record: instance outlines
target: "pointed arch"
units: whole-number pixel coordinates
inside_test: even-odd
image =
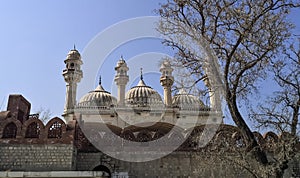
[[[132,131],[128,130],[124,131],[123,133],[121,133],[120,137],[126,140],[130,141],[134,141],[136,139]]]
[[[265,141],[265,142],[269,143],[278,142],[278,138],[279,139],[277,135],[273,132],[270,131],[270,132],[265,133],[263,136],[263,137]]]
[[[3,131],[2,138],[16,138],[17,132],[17,128],[16,124],[15,124],[12,122],[8,123],[4,128]]]
[[[20,121],[16,119],[12,118],[8,118],[4,120],[3,120],[1,124],[0,131],[0,138],[19,138],[21,135],[21,131],[22,125]],[[9,132],[11,133],[8,133]]]
[[[263,137],[259,132],[256,131],[252,133],[254,134],[256,141],[257,141],[259,145],[263,145],[265,142],[264,138]]]
[[[26,121],[23,126],[24,130],[22,130],[22,136],[25,138],[44,138],[44,129],[45,127],[41,120],[37,119],[38,118],[34,118]]]
[[[49,121],[45,127],[45,130],[47,138],[53,138],[58,139],[63,138],[64,134],[65,136],[66,130],[66,123],[65,125],[64,121],[57,117],[53,118]]]

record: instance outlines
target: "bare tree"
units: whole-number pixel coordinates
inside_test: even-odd
[[[42,107],[35,113],[38,114],[38,118],[45,124],[46,123],[50,120],[52,113],[50,110],[51,109],[46,109]]]
[[[253,110],[250,116],[255,119],[259,123],[258,127],[271,127],[279,131],[279,133],[289,133],[292,137],[299,136],[299,132],[298,127],[299,129],[300,101],[300,44],[298,40],[298,46],[296,46],[296,42],[288,47],[290,50],[284,52],[284,57],[282,60],[278,60],[273,63],[272,71],[274,74],[274,79],[279,87],[279,90],[275,92],[267,99],[266,104],[259,104],[258,110]]]
[[[267,77],[267,70],[271,65],[271,61],[284,51],[284,44],[290,36],[293,25],[287,21],[287,15],[292,8],[299,7],[299,2],[292,0],[223,0],[219,1],[205,0],[201,1],[197,0],[168,0],[166,4],[162,4],[158,12],[162,18],[158,30],[166,37],[164,44],[177,50],[176,59],[193,74],[200,78],[205,78],[207,67],[201,53],[204,50],[199,50],[205,42],[215,53],[221,68],[221,75],[220,79],[224,85],[225,99],[232,118],[235,123],[240,130],[246,142],[247,150],[252,153],[257,161],[263,165],[268,163],[266,155],[260,147],[240,111],[239,106],[239,101],[248,99],[249,94],[257,92],[257,81]],[[279,169],[277,175],[280,176],[282,170]],[[214,79],[208,78],[208,82]]]
[[[295,156],[297,144],[299,144],[299,130],[300,122],[299,124],[300,106],[300,45],[299,40],[293,40],[291,45],[286,48],[283,52],[282,58],[279,58],[272,62],[272,66],[271,70],[274,75],[274,80],[278,86],[279,89],[272,94],[272,96],[269,96],[265,102],[259,104],[257,109],[252,109],[250,116],[252,118],[258,123],[258,127],[262,127],[271,128],[278,131],[278,133],[288,138],[289,139],[281,139],[277,146],[281,151],[277,155],[273,155],[278,159],[275,159],[276,164],[275,168],[280,169],[275,172],[283,172],[284,168],[287,168],[288,164]]]

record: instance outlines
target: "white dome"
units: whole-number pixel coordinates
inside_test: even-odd
[[[174,95],[172,99],[172,105],[178,107],[182,109],[193,109],[197,110],[201,108],[204,108],[205,106],[202,101],[201,101],[195,96],[187,93],[182,89],[177,93],[179,94]]]
[[[137,86],[133,87],[126,93],[125,100],[126,104],[136,106],[146,106],[157,105],[161,105],[163,104],[161,96],[159,95],[157,91],[156,91],[152,88],[144,83],[142,77]]]
[[[109,107],[116,104],[117,102],[116,98],[111,95],[108,91],[105,91],[101,85],[100,83],[95,90],[88,93],[81,98],[77,106],[78,107],[88,107],[92,106],[103,107]]]

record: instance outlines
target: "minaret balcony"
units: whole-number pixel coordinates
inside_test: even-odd
[[[171,76],[161,76],[160,78],[160,82],[162,86],[169,86],[173,85],[174,81],[174,78]]]
[[[76,70],[74,69],[64,69],[63,72],[74,71]]]

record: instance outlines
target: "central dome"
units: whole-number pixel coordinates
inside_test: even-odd
[[[147,86],[143,80],[142,76],[141,75],[141,79],[138,84],[138,85],[131,88],[127,93],[125,97],[125,100],[126,104],[133,106],[142,106],[140,107],[146,106],[161,105],[163,104],[161,96],[158,94],[159,93],[149,86]]]
[[[101,82],[99,82],[99,84],[95,90],[88,93],[81,98],[77,106],[78,107],[109,107],[116,104],[116,98],[112,96],[109,92],[104,90],[101,84]]]

